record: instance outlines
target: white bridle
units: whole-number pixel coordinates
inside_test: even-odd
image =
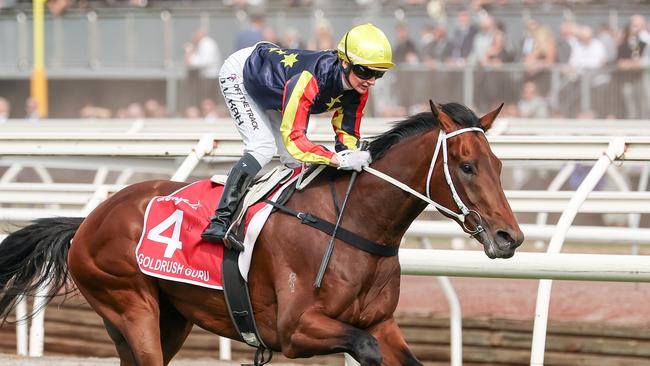
[[[447,134],[441,129],[439,133],[439,137],[432,158],[426,181],[426,196],[403,183],[375,169],[368,167],[364,167],[364,170],[378,177],[419,198],[433,206],[439,210],[459,220],[467,231],[473,236],[485,230],[480,224],[482,219],[479,213],[468,208],[462,201],[456,190],[450,175],[448,164],[447,139],[451,138],[466,132],[474,131],[484,133],[483,129],[476,127],[470,127],[457,130]],[[443,168],[446,181],[451,191],[453,199],[456,204],[462,213],[457,213],[446,207],[432,200],[430,193],[430,182],[434,167],[442,145]],[[465,225],[465,220],[473,212],[478,218],[476,230],[469,230]]]

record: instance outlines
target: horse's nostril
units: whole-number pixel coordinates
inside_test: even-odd
[[[502,230],[497,230],[497,234],[498,240],[499,242],[509,246],[513,245],[515,241],[508,231]]]

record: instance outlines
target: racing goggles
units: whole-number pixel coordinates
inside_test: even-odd
[[[352,64],[352,70],[357,77],[363,80],[368,80],[373,78],[378,79],[382,78],[385,72],[386,71],[381,71],[372,69],[368,67],[362,65]]]

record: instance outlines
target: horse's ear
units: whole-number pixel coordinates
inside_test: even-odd
[[[440,127],[444,132],[449,133],[457,129],[455,122],[447,115],[443,111],[438,109],[438,108],[432,100],[430,100],[430,106],[435,120],[439,123]]]
[[[435,119],[438,120],[438,115],[439,113],[437,108],[434,102],[430,99],[429,101],[431,110]]]
[[[500,112],[504,104],[505,103],[501,103],[497,108],[490,112],[480,118],[480,124],[484,131],[487,131],[492,125],[494,121]]]

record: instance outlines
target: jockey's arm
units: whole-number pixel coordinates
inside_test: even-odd
[[[335,112],[331,121],[333,129],[335,133],[336,145],[336,151],[349,150],[355,150],[359,148],[360,128],[361,121],[368,96],[367,92],[361,95],[355,93],[346,95],[343,99],[342,104]]]
[[[283,107],[282,120],[280,130],[283,142],[288,152],[296,159],[303,162],[313,164],[322,164],[334,166],[338,166],[338,161],[334,153],[330,151],[324,146],[315,144],[308,139],[306,135],[307,125],[309,121],[309,111],[319,91],[317,81],[309,71],[304,71],[289,80],[285,86],[283,100]]]

